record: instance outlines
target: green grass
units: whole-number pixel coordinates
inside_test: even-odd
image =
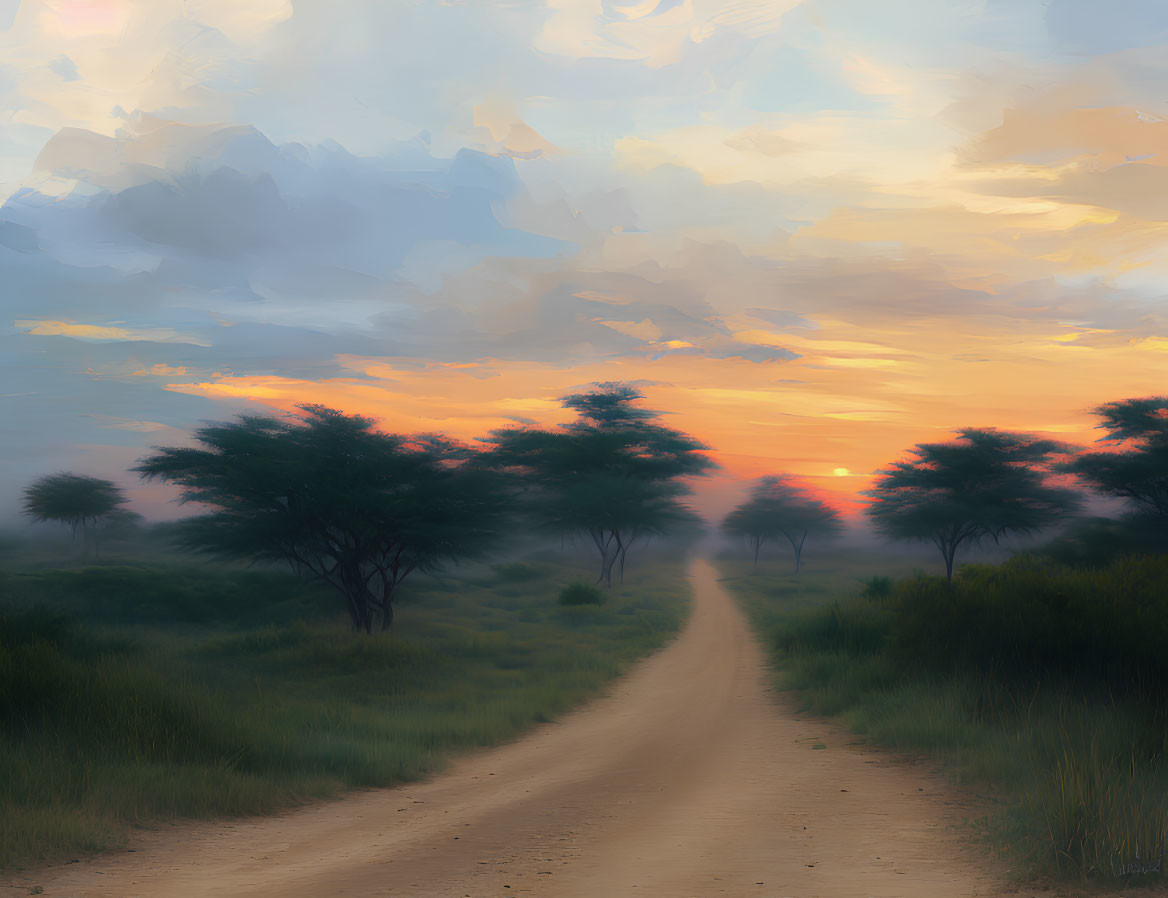
[[[728,582],[773,654],[783,686],[797,691],[806,710],[836,717],[875,744],[940,759],[955,781],[981,786],[995,810],[977,826],[1016,872],[1103,884],[1162,883],[1163,875],[1139,873],[1168,849],[1168,729],[1163,698],[1168,686],[1163,637],[1168,616],[1168,558],[1121,559],[1101,568],[1076,569],[1029,557],[1002,564],[968,566],[950,589],[942,580],[843,555],[798,578],[772,572],[749,578],[738,560],[723,563]],[[899,576],[891,590],[873,576]]]
[[[592,697],[633,661],[658,648],[675,633],[688,607],[688,589],[677,565],[643,564],[604,606],[561,607],[556,600],[562,586],[587,574],[577,566],[544,561],[457,570],[442,577],[416,579],[402,588],[395,636],[368,637],[351,634],[341,616],[339,598],[282,574],[193,565],[114,564],[78,569],[10,569],[0,577],[0,829],[0,866],[10,867],[71,858],[123,844],[133,827],[183,818],[262,814],[354,788],[412,780],[439,769],[452,752],[503,741]]]

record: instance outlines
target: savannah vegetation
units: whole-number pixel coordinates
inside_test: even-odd
[[[100,562],[64,563],[27,539],[0,546],[0,799],[0,867],[73,858],[122,844],[133,827],[182,818],[264,813],[352,788],[402,782],[433,772],[454,751],[505,740],[576,705],[676,632],[688,606],[675,543],[666,550],[649,540],[688,520],[681,477],[710,467],[695,442],[654,422],[655,413],[639,410],[637,390],[600,384],[594,393],[566,397],[568,407],[582,409],[581,423],[557,431],[500,431],[480,450],[434,435],[382,434],[370,420],[311,405],[289,418],[250,416],[198,429],[191,447],[158,448],[135,468],[138,474],[175,484],[199,513],[180,522],[153,526],[115,517],[121,493],[112,483],[72,474],[39,480],[26,490],[26,509],[39,519],[104,529],[108,548]],[[597,504],[586,509],[565,488],[572,471],[591,476]],[[609,539],[599,578],[583,553],[599,526]],[[500,455],[511,444],[528,447],[521,466]],[[639,544],[639,562],[624,568],[633,541]]]
[[[819,556],[808,575],[799,579],[773,566],[752,577],[747,561],[725,557],[728,584],[741,600],[775,658],[782,683],[813,713],[837,716],[872,742],[941,760],[952,777],[990,796],[990,812],[976,827],[1018,874],[1091,881],[1103,886],[1162,883],[1168,839],[1168,579],[1168,397],[1111,402],[1099,408],[1106,449],[1086,451],[996,431],[965,430],[950,444],[923,444],[877,475],[868,511],[883,534],[932,544],[942,556],[945,576],[925,573],[907,559],[853,552]],[[1001,562],[956,564],[957,551],[1013,534],[1033,534],[1063,521],[1060,531]],[[1115,518],[1068,518],[1082,503],[1084,489],[1125,500],[1123,512]]]
[[[197,430],[194,448],[159,448],[135,470],[176,485],[203,512],[177,524],[147,529],[114,506],[99,514],[33,512],[36,482],[26,494],[26,511],[37,519],[103,527],[133,550],[85,567],[39,564],[20,552],[0,568],[0,763],[14,774],[0,786],[0,864],[26,863],[115,845],[133,825],[180,817],[263,812],[354,786],[396,782],[434,770],[448,751],[503,739],[578,702],[675,631],[685,608],[675,549],[652,558],[653,537],[690,538],[698,521],[685,504],[690,480],[713,468],[702,444],[664,425],[627,384],[604,384],[562,400],[577,420],[556,429],[519,427],[493,432],[476,449],[436,435],[385,435],[369,420],[310,405],[290,420],[251,416]],[[947,443],[921,443],[876,473],[865,510],[878,535],[935,547],[944,575],[909,570],[889,554],[828,548],[841,529],[840,513],[811,488],[781,471],[759,481],[721,529],[750,548],[750,561],[727,560],[734,588],[807,708],[843,719],[874,742],[940,758],[959,781],[980,784],[998,803],[981,829],[1021,870],[1108,881],[1161,876],[1168,826],[1168,721],[1162,697],[1168,687],[1168,558],[1168,397],[1101,405],[1103,448],[1089,451],[1023,434],[984,428],[962,429]],[[1031,548],[999,564],[961,564],[977,546],[1004,547],[1022,536]],[[1090,494],[1125,503],[1115,518],[1076,517]],[[776,572],[760,551],[789,545],[791,571]],[[535,557],[530,550],[558,536],[573,552]]]

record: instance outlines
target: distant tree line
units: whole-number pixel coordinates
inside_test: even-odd
[[[641,393],[627,384],[605,383],[561,399],[577,419],[559,428],[510,428],[493,431],[479,449],[436,435],[410,436],[380,432],[372,419],[306,404],[291,418],[249,415],[195,430],[195,447],[159,447],[132,470],[178,486],[182,500],[208,509],[178,527],[185,545],[225,557],[284,562],[301,576],[325,582],[342,596],[354,629],[369,633],[392,627],[396,590],[411,573],[482,554],[525,527],[541,533],[580,536],[596,548],[598,584],[622,580],[631,549],[651,536],[701,525],[686,503],[690,478],[708,473],[715,466],[700,441],[660,423],[661,413],[640,407]],[[1031,435],[987,428],[962,428],[950,442],[920,443],[876,474],[866,511],[879,532],[891,538],[931,542],[939,550],[951,580],[960,550],[988,541],[1044,530],[1081,508],[1083,487],[1126,501],[1133,517],[1168,523],[1168,396],[1115,401],[1097,407],[1107,449],[1092,452]],[[748,542],[756,568],[760,549],[769,542],[789,544],[797,573],[807,539],[833,537],[843,528],[840,511],[788,473],[763,477],[722,523],[725,532]],[[62,522],[83,537],[100,525],[129,524],[123,492],[108,480],[60,472],[40,478],[25,490],[24,512],[35,520]]]
[[[292,417],[248,415],[195,430],[193,447],[160,447],[131,470],[179,487],[181,501],[208,509],[178,526],[179,538],[186,546],[223,557],[287,563],[296,574],[328,584],[342,597],[354,629],[368,633],[392,627],[397,589],[412,572],[433,570],[450,561],[480,556],[525,528],[544,534],[580,535],[596,547],[599,583],[609,586],[622,577],[632,548],[652,535],[674,531],[699,519],[684,503],[688,477],[704,474],[714,466],[698,441],[659,422],[660,414],[637,405],[643,394],[626,384],[608,383],[561,399],[578,419],[556,429],[513,428],[494,431],[480,450],[437,435],[410,436],[380,432],[372,419],[315,405],[301,405]],[[25,511],[35,519],[64,521],[76,531],[111,516],[125,499],[112,482],[66,473],[36,480],[26,491]]]
[[[986,428],[967,428],[956,431],[956,440],[917,444],[905,456],[877,472],[872,488],[863,493],[870,501],[865,510],[879,532],[888,537],[933,543],[943,558],[947,579],[952,579],[959,551],[989,541],[996,543],[1008,535],[1037,533],[1062,521],[1083,507],[1083,488],[1125,501],[1132,525],[1150,527],[1168,525],[1168,395],[1108,402],[1092,410],[1102,420],[1104,450],[1089,451],[1032,435]],[[838,531],[839,513],[786,473],[760,479],[747,499],[722,521],[725,533],[746,539],[756,563],[761,545],[781,537],[791,542],[798,571],[803,542],[810,533],[828,537]]]

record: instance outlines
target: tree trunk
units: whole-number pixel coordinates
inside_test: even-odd
[[[955,558],[958,547],[965,536],[957,532],[948,533],[943,531],[934,534],[932,540],[942,554],[946,568],[946,579],[948,583],[952,582],[953,571],[955,566]]]
[[[754,544],[753,561],[752,574],[757,573],[758,561],[761,545],[763,541],[763,537],[755,537],[751,539]]]
[[[624,547],[619,532],[614,530],[610,539],[605,545],[605,554],[604,567],[602,572],[603,582],[606,588],[612,588],[612,571],[614,566],[620,557]]]
[[[80,523],[80,541],[77,540],[78,530],[77,526],[74,527],[73,534],[74,544],[79,546],[82,563],[90,561],[90,536],[89,527],[83,518]]]
[[[808,530],[804,530],[798,540],[795,537],[793,532],[788,532],[784,530],[783,534],[788,540],[792,547],[794,558],[794,574],[799,574],[801,563],[801,554]]]
[[[628,550],[637,537],[635,532],[624,545],[620,548],[619,563],[619,583],[623,585],[625,568]]]
[[[807,534],[806,529],[802,534],[797,544],[793,543],[795,558],[795,569],[794,573],[797,575],[799,573],[801,565],[801,555]]]
[[[605,581],[606,572],[609,568],[608,560],[611,537],[605,538],[603,529],[596,531],[589,531],[600,553],[600,569],[596,583],[603,585]]]
[[[346,596],[355,629],[368,634],[372,633],[373,622],[372,617],[373,606],[372,597],[365,580],[357,570],[344,569],[340,573],[340,587]]]
[[[600,530],[600,537],[595,533],[591,534],[601,554],[601,567],[596,583],[601,584],[608,588],[612,587],[612,570],[619,559],[621,562],[621,575],[623,583],[623,552],[627,550],[617,530],[610,531],[607,538],[603,537],[604,530]]]
[[[356,631],[360,631],[363,629],[360,609],[356,599],[347,591],[344,591],[346,601],[347,609],[350,615],[352,627]]]

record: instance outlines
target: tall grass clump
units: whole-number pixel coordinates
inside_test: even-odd
[[[1022,813],[1045,825],[1046,837],[1037,846],[1059,872],[1115,878],[1162,876],[1163,870],[1168,825],[1168,780],[1163,770],[1149,765],[1138,749],[1108,744],[1115,741],[1097,732],[1076,739],[1068,738],[1056,747],[1047,745],[1049,776],[1023,791]]]
[[[769,598],[756,587],[732,582],[775,654],[787,686],[798,690],[808,710],[841,716],[851,727],[881,745],[940,756],[958,781],[982,783],[1006,799],[989,826],[1000,849],[1035,872],[1075,878],[1131,882],[1161,879],[1168,829],[1168,659],[1168,556],[1126,556],[1099,566],[1070,566],[1046,555],[1018,557],[1000,565],[965,565],[952,583],[919,574],[884,584],[881,577],[868,578],[854,598],[805,603],[778,583]]]

